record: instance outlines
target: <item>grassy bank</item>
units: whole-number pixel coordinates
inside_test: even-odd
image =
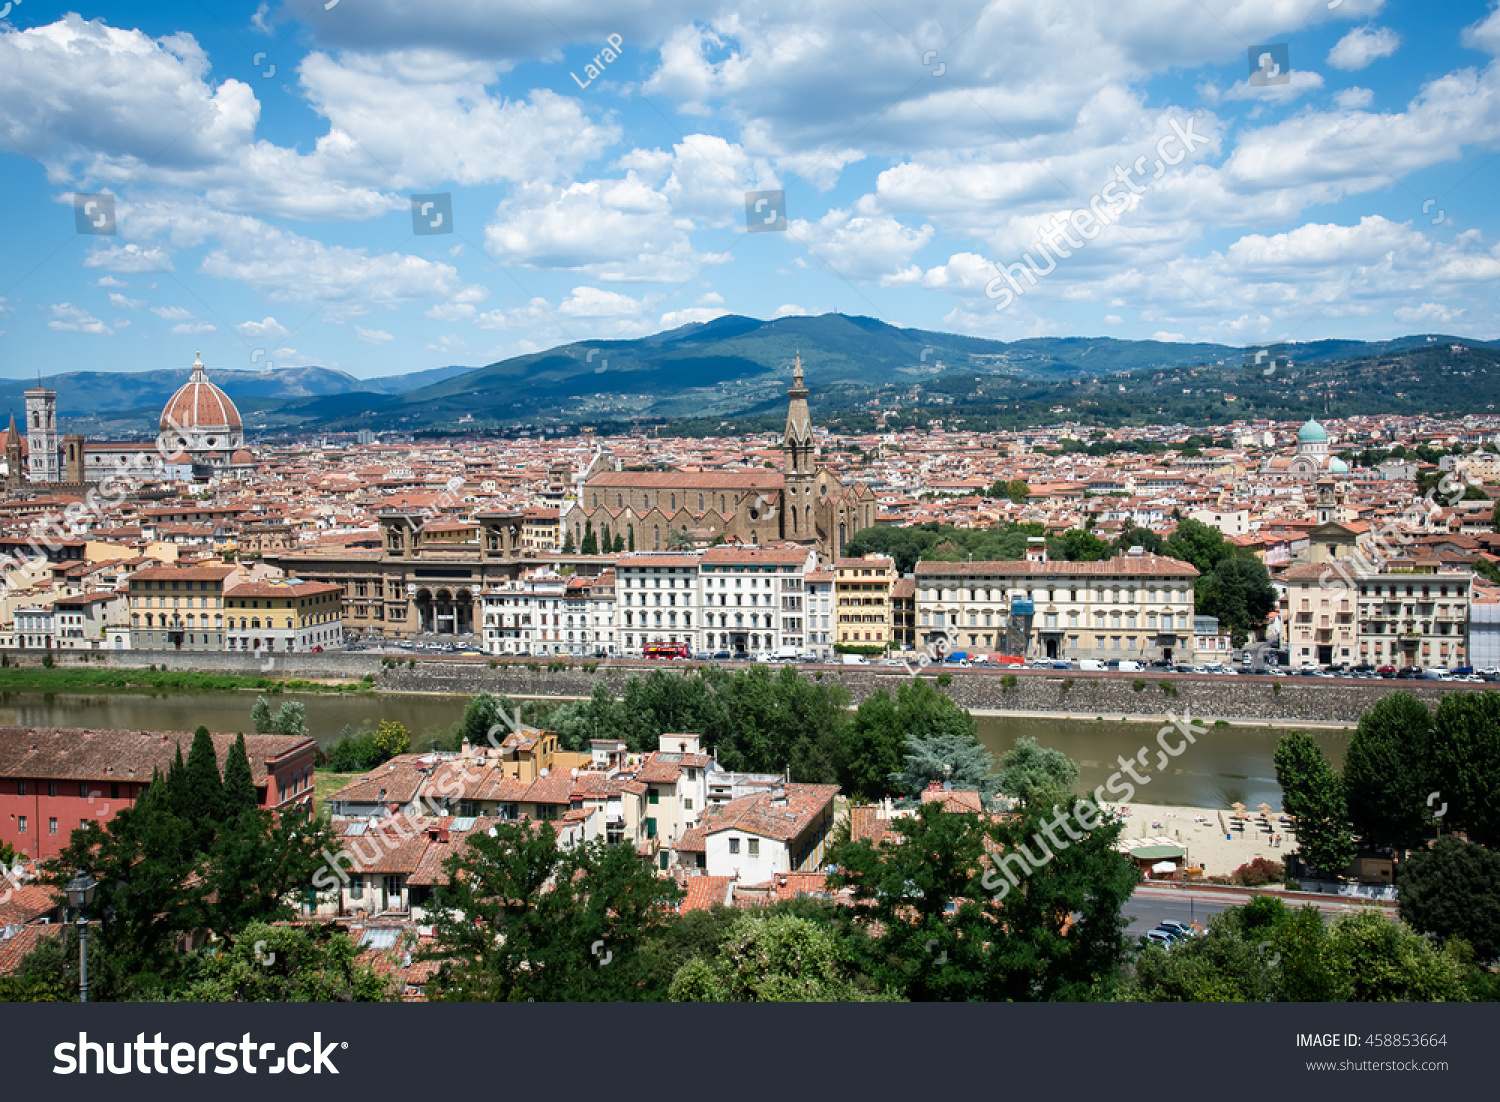
[[[119,689],[147,689],[190,692],[257,690],[269,693],[292,692],[330,692],[371,691],[373,682],[361,680],[332,684],[296,679],[279,679],[256,675],[146,669],[103,669],[24,667],[0,667],[0,690],[53,692]]]

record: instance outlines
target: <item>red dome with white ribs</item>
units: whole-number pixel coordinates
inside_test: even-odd
[[[199,358],[194,364],[190,380],[176,392],[163,411],[159,427],[163,432],[173,431],[237,433],[242,432],[242,420],[234,404],[222,390],[207,380],[203,364]]]

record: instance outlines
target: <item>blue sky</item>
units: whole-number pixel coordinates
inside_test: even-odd
[[[200,347],[211,371],[319,364],[365,377],[494,360],[567,342],[645,334],[729,312],[762,317],[835,311],[980,336],[1098,335],[1242,343],[1439,332],[1494,339],[1500,223],[1493,201],[1500,173],[1500,16],[1489,2],[1399,3],[1376,0],[979,0],[808,2],[785,0],[518,0],[279,0],[273,3],[99,3],[75,8],[12,0],[0,22],[0,193],[9,216],[0,239],[0,376],[71,370],[185,368]],[[746,233],[746,191],[785,191],[786,230]],[[115,233],[78,233],[77,195],[112,197]],[[452,212],[443,232],[416,234],[411,195],[445,195]],[[1284,44],[1291,72],[1251,81],[1250,47]],[[1047,273],[1008,292],[999,272],[1028,256]],[[1036,245],[1044,226],[1072,218],[1078,247]],[[1104,201],[1108,225],[1077,214]],[[85,221],[112,227],[96,201]]]

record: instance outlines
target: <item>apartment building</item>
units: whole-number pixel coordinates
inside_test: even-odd
[[[807,596],[807,619],[806,646],[809,651],[826,658],[832,656],[836,637],[836,617],[834,589],[835,577],[833,570],[813,570],[804,575],[804,584]]]
[[[1093,562],[1049,562],[1043,549],[1024,561],[949,563],[921,562],[916,565],[918,643],[945,650],[996,650],[1048,658],[1184,659],[1193,655],[1194,566],[1141,551]]]
[[[1290,664],[1297,666],[1366,662],[1379,666],[1450,667],[1469,663],[1468,626],[1473,577],[1465,571],[1445,569],[1438,559],[1391,559],[1379,572],[1360,575],[1334,564],[1304,564],[1289,569],[1283,576],[1287,586],[1284,613]]]
[[[860,558],[837,558],[834,563],[835,584],[834,589],[837,613],[837,647],[886,649],[892,645],[893,615],[893,590],[899,578],[892,558],[871,553]]]
[[[221,651],[225,649],[224,597],[227,584],[231,586],[239,571],[232,565],[199,566],[184,567],[166,566],[145,568],[132,574],[127,582],[131,613],[131,647],[138,650]]]
[[[580,656],[611,655],[616,652],[613,621],[615,577],[613,569],[593,577],[573,577],[568,579],[564,592],[563,613],[566,653]]]
[[[817,568],[816,551],[808,547],[779,548],[751,546],[720,546],[703,551],[699,566],[703,632],[702,649],[738,652],[767,652],[786,647],[802,651],[807,647],[809,609],[806,577]]]
[[[549,655],[569,653],[563,621],[568,579],[550,568],[525,572],[520,578],[486,590],[482,593],[483,649],[493,655]],[[584,602],[574,613],[575,617],[585,613],[587,606]],[[583,629],[574,627],[575,636]]]
[[[341,587],[331,584],[294,579],[245,583],[230,588],[225,598],[226,616],[226,650],[259,654],[302,653],[343,648],[343,612]]]
[[[702,621],[697,618],[699,553],[652,552],[643,554],[622,556],[616,563],[616,636],[621,642],[621,654],[640,657],[645,644],[657,642],[685,643],[697,651]]]
[[[113,592],[90,592],[57,598],[53,603],[55,648],[65,650],[116,649],[114,643],[128,644],[128,630],[124,630],[128,614],[126,596]]]

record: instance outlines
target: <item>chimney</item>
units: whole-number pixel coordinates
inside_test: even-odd
[[[779,807],[783,807],[787,806],[787,793],[784,785],[777,784],[772,786],[770,793],[770,801],[772,806]]]
[[[461,746],[461,756],[466,759],[472,757],[472,743],[466,736],[462,741]]]
[[[446,827],[441,827],[437,833],[437,842],[445,844],[450,842],[450,830]]]
[[[379,790],[377,802],[384,803],[386,797],[387,791],[385,788]]]

